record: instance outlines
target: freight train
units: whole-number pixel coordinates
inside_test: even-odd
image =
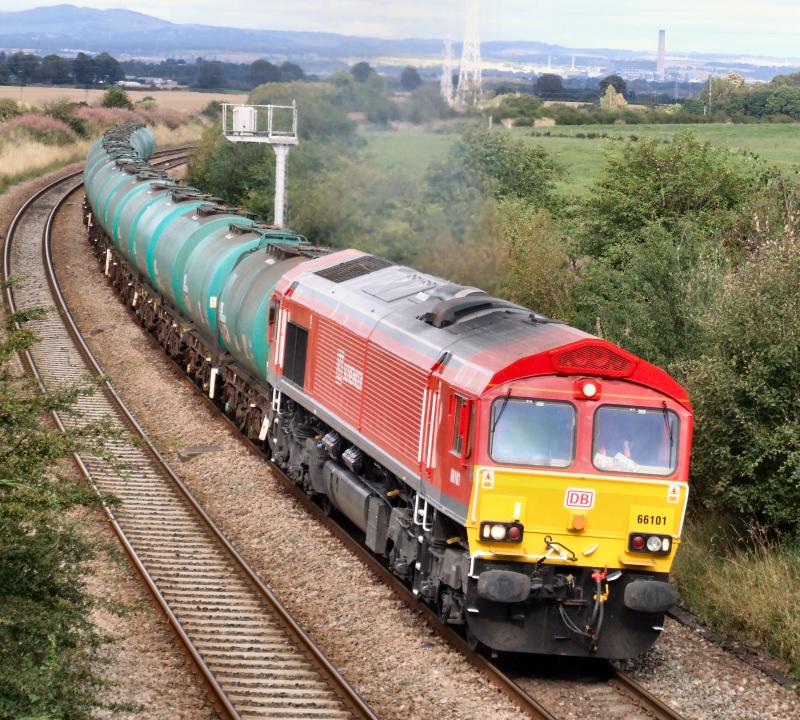
[[[668,575],[680,541],[689,490],[687,482],[693,414],[685,390],[664,371],[607,341],[497,297],[352,249],[337,251],[317,247],[298,234],[266,226],[198,190],[183,186],[147,162],[156,145],[149,129],[128,124],[110,131],[89,150],[84,176],[88,233],[107,275],[123,300],[163,347],[252,440],[261,443],[278,466],[321,505],[346,517],[363,535],[363,542],[449,624],[462,627],[471,646],[503,651],[622,659],[642,654],[658,639],[666,612],[677,597]]]

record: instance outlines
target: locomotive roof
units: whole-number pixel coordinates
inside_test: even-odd
[[[362,338],[368,337],[426,371],[438,366],[443,377],[454,386],[478,397],[489,388],[521,377],[554,372],[549,352],[559,348],[588,345],[606,347],[613,360],[624,362],[637,370],[629,379],[655,388],[688,405],[685,391],[664,372],[604,340],[515,304],[493,297],[474,287],[468,287],[354,250],[345,250],[302,263],[287,273],[279,289],[323,316],[342,324]],[[624,373],[609,371],[593,373],[622,377]]]

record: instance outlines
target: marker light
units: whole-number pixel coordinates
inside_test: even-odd
[[[638,535],[631,538],[631,545],[634,550],[640,550],[644,549],[645,545],[645,541],[644,537]]]
[[[519,526],[515,525],[509,527],[507,534],[508,539],[514,541],[519,540],[521,536],[521,531]]]

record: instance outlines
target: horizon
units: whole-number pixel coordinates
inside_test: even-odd
[[[481,42],[539,42],[571,48],[628,50],[656,54],[658,29],[667,31],[667,56],[696,53],[784,59],[800,57],[795,38],[800,32],[800,7],[791,0],[772,0],[762,5],[746,2],[711,0],[700,7],[688,0],[653,0],[646,9],[632,0],[596,3],[585,0],[564,0],[557,9],[534,0],[497,0],[489,13],[484,2],[481,11]],[[291,7],[267,2],[256,8],[236,0],[223,6],[208,0],[177,0],[166,7],[156,0],[149,0],[66,3],[61,0],[44,0],[20,9],[18,0],[0,0],[0,11],[20,12],[37,8],[64,5],[101,10],[129,10],[177,24],[198,24],[231,28],[304,32],[323,32],[386,39],[440,39],[449,34],[457,43],[463,33],[465,0],[447,0],[433,7],[421,0],[384,0],[380,4],[364,0],[343,0],[333,8],[323,0],[300,0]],[[276,21],[270,7],[279,7],[282,21]],[[546,7],[549,13],[538,16],[539,7]]]

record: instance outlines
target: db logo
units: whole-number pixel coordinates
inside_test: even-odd
[[[595,498],[595,494],[594,490],[586,489],[567,489],[565,496],[565,507],[572,508],[589,509],[593,508]]]

